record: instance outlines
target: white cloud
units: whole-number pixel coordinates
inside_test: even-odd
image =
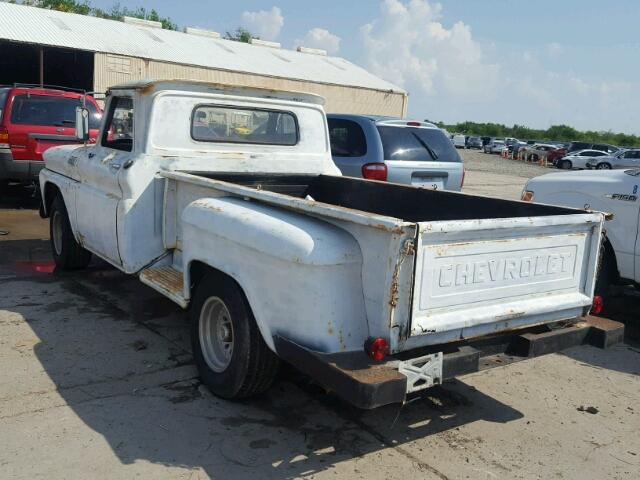
[[[340,37],[329,32],[328,30],[320,28],[314,28],[309,30],[303,39],[296,39],[294,43],[298,46],[302,46],[326,50],[330,55],[339,52],[341,39]]]
[[[270,10],[250,11],[244,11],[241,16],[242,22],[242,26],[248,29],[252,33],[266,40],[275,40],[278,36],[284,24],[284,18],[279,7],[274,6]]]
[[[365,54],[365,63],[374,72],[408,89],[415,94],[435,95],[444,92],[472,99],[476,96],[491,90],[499,77],[500,70],[498,66],[484,61],[481,48],[472,38],[470,27],[462,22],[455,23],[451,28],[447,28],[440,22],[442,8],[440,4],[432,4],[425,0],[412,0],[405,2],[398,0],[384,0],[381,5],[379,18],[361,27],[361,33]]]
[[[545,128],[553,124],[565,123],[580,129],[609,130],[640,133],[640,98],[632,92],[640,90],[638,81],[618,78],[614,70],[604,71],[598,76],[573,72],[561,58],[567,54],[567,47],[557,43],[549,43],[540,48],[525,50],[511,46],[483,44],[473,38],[471,27],[462,22],[444,23],[442,5],[425,0],[381,0],[378,17],[360,28],[363,56],[359,61],[375,74],[405,88],[410,93],[409,115],[418,119],[427,118],[452,122],[468,120],[527,125],[531,127]]]
[[[556,42],[551,42],[553,43],[548,43],[545,47],[547,52],[549,56],[553,57],[557,57],[563,54],[564,52],[564,47],[558,43]]]

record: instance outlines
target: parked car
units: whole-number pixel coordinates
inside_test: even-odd
[[[556,145],[552,144],[539,143],[532,145],[527,149],[526,161],[538,161],[542,157],[547,155],[547,160],[550,152],[557,149]]]
[[[556,166],[558,160],[566,155],[567,155],[567,148],[563,145],[556,145],[555,147],[547,152],[547,158],[550,163],[554,166]]]
[[[466,148],[466,145],[467,137],[464,135],[457,134],[453,136],[452,141],[453,145],[457,148]]]
[[[470,149],[481,149],[483,145],[482,143],[482,139],[479,137],[473,136],[469,136],[467,140],[466,147]]]
[[[355,177],[402,183],[429,188],[460,191],[464,180],[464,167],[460,156],[450,141],[439,128],[430,123],[360,115],[327,114],[333,160],[344,175]]]
[[[508,352],[510,363],[584,343],[605,347],[603,328],[583,317],[591,307],[604,214],[340,176],[331,158],[322,98],[317,95],[181,81],[137,81],[110,88],[98,143],[90,146],[67,145],[46,151],[46,168],[41,171],[42,215],[50,219],[51,251],[57,270],[85,269],[94,253],[189,311],[193,357],[203,383],[218,396],[236,400],[261,393],[273,384],[281,360],[292,364],[326,388],[361,408],[405,402],[407,395],[486,367],[485,357]],[[399,141],[411,135],[419,145],[409,150],[430,150],[432,126],[403,126],[370,120],[370,125]],[[136,117],[136,127],[114,139],[114,118]],[[242,124],[250,133],[237,134],[233,129]],[[454,148],[438,128],[439,139]],[[80,123],[79,139],[89,134]]]
[[[512,145],[510,153],[512,157],[512,158],[516,159],[517,158],[520,151],[522,149],[527,147],[527,143],[522,141],[518,141]]]
[[[567,149],[567,154],[582,150],[594,150],[603,151],[609,153],[613,153],[617,152],[620,148],[619,147],[607,144],[601,144],[588,142],[578,141],[572,141],[569,145]]]
[[[596,289],[596,294],[602,296],[606,308],[606,297],[609,292],[609,286],[616,283],[640,285],[640,243],[636,242],[636,235],[639,225],[639,214],[638,189],[640,169],[626,169],[614,171],[602,172],[585,171],[547,174],[530,180],[525,187],[523,193],[523,200],[583,209],[587,206],[590,210],[612,213],[612,219],[605,224],[606,236]]]
[[[587,169],[587,162],[594,159],[594,157],[600,157],[607,156],[608,152],[588,149],[586,150],[582,150],[571,153],[557,160],[556,165],[557,168],[569,170],[574,169]]]
[[[640,167],[640,149],[631,149],[627,150],[620,150],[612,155],[596,157],[587,161],[586,167],[589,169],[605,169],[603,170],[626,168],[636,168]]]
[[[484,153],[488,153],[497,154],[501,153],[502,149],[505,145],[504,141],[499,139],[495,139],[483,147],[483,149]]]
[[[39,172],[44,166],[42,155],[50,147],[78,142],[75,136],[75,107],[82,106],[82,93],[49,88],[20,85],[11,87],[0,87],[0,182],[23,182],[37,180]],[[102,113],[96,101],[89,95],[85,99],[89,114],[89,141],[95,141]]]

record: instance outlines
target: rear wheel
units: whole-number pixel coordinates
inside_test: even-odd
[[[214,274],[208,274],[199,282],[190,312],[192,346],[196,364],[203,382],[214,394],[227,399],[237,399],[249,397],[266,391],[272,384],[278,371],[279,359],[265,343],[257,326],[249,305],[241,289],[232,279]]]
[[[569,160],[562,160],[559,164],[560,168],[563,169],[568,170],[572,169],[572,162]]]
[[[609,170],[612,168],[610,164],[605,162],[604,162],[596,165],[596,169],[604,169]]]
[[[89,263],[91,259],[91,253],[79,245],[76,241],[71,228],[65,204],[62,197],[59,193],[52,203],[50,215],[50,242],[53,256],[56,266],[63,270],[73,270],[85,268]]]

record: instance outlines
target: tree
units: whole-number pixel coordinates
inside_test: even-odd
[[[225,39],[235,41],[246,43],[251,43],[251,39],[259,39],[259,37],[252,35],[252,33],[246,29],[242,27],[238,27],[235,31],[231,32],[227,31],[224,36]]]
[[[579,131],[569,125],[554,125],[545,130],[539,129],[533,129],[522,125],[514,124],[511,128],[501,124],[489,123],[479,123],[466,121],[450,125],[438,121],[437,125],[450,131],[479,136],[504,137],[513,137],[521,139],[541,140],[549,140],[565,142],[574,141],[584,141],[596,143],[605,143],[628,147],[635,146],[640,146],[640,136],[609,131]]]
[[[168,17],[163,17],[154,9],[148,11],[143,7],[139,7],[135,9],[131,9],[127,7],[121,7],[119,3],[114,4],[109,11],[103,10],[99,8],[92,7],[88,1],[81,2],[74,0],[23,0],[21,4],[52,10],[70,13],[93,16],[101,18],[116,20],[121,20],[126,16],[160,22],[163,29],[173,30],[177,30],[178,26]]]

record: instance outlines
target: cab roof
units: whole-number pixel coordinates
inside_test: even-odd
[[[271,89],[259,87],[248,87],[218,83],[190,80],[142,80],[123,83],[110,87],[109,91],[120,90],[134,90],[141,91],[143,95],[163,90],[182,90],[233,95],[238,95],[265,98],[275,98],[284,100],[315,104],[320,105],[324,105],[325,101],[324,97],[311,93]]]

